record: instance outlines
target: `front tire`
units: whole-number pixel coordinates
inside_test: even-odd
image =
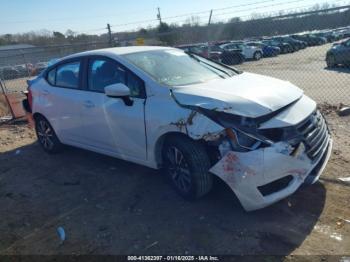
[[[332,68],[336,66],[335,58],[334,55],[330,54],[332,55],[328,55],[326,59],[327,66],[328,68]]]
[[[198,142],[194,141],[189,138],[180,136],[171,136],[165,143],[163,151],[163,161],[166,174],[175,190],[184,198],[188,200],[192,200],[197,199],[207,194],[212,189],[213,179],[212,175],[209,173],[210,161],[204,146]]]
[[[50,124],[47,119],[46,119],[42,116],[37,116],[35,119],[35,128],[38,140],[44,151],[50,154],[54,154],[59,152],[61,151],[63,146],[61,142],[59,140],[54,130]]]

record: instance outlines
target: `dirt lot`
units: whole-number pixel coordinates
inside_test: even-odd
[[[189,203],[180,198],[167,184],[161,173],[144,167],[77,149],[69,148],[59,155],[48,155],[42,151],[36,140],[34,133],[25,124],[5,125],[0,126],[0,254],[180,254],[270,254],[297,255],[324,254],[350,255],[350,184],[343,183],[337,178],[350,176],[350,152],[348,132],[350,125],[350,117],[339,118],[335,113],[326,110],[335,142],[334,152],[320,182],[312,186],[302,188],[291,197],[263,210],[247,213],[242,208],[231,191],[223,183],[217,182],[212,193],[197,202]],[[64,227],[67,237],[66,241],[61,245],[55,229],[60,226]]]
[[[216,181],[214,190],[205,198],[192,203],[186,202],[171,189],[160,172],[108,157],[69,147],[60,155],[46,155],[37,143],[34,133],[24,124],[0,125],[0,254],[204,254],[229,254],[334,255],[350,255],[350,186],[337,178],[350,176],[350,143],[349,139],[350,117],[339,118],[329,106],[324,108],[335,142],[333,155],[320,181],[315,185],[302,188],[291,197],[263,210],[247,213],[242,208],[231,191],[221,181]],[[258,62],[248,62],[238,67],[245,70],[278,77],[297,84],[318,101],[336,103],[349,103],[350,99],[348,91],[350,84],[349,69],[339,68],[333,71],[325,69],[324,56],[329,45],[305,49],[297,53],[264,59]],[[65,230],[67,238],[62,245],[55,231],[61,225]],[[20,90],[24,79],[6,83],[9,89]]]

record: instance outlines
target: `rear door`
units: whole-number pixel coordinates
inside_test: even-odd
[[[144,118],[145,92],[145,84],[141,79],[129,70],[114,60],[101,56],[93,56],[86,59],[86,75],[84,85],[85,91],[81,110],[84,141],[87,145],[96,149],[107,153],[116,154],[123,158],[139,160],[146,160],[146,139]],[[132,100],[132,105],[126,103],[123,99],[107,97],[104,92],[104,88],[110,84],[122,83],[129,87],[131,92],[130,100]]]
[[[71,143],[78,143],[81,139],[81,120],[79,110],[80,99],[83,92],[81,89],[82,84],[81,80],[82,70],[82,64],[80,59],[75,59],[73,60],[65,61],[50,70],[47,74],[46,79],[49,85],[43,87],[40,93],[42,101],[45,101],[44,106],[44,114],[54,128],[58,136],[62,142],[70,144]]]

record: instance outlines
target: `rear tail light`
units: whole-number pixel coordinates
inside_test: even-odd
[[[32,108],[32,104],[33,98],[31,88],[32,81],[31,80],[27,80],[28,87],[28,91],[27,95],[28,103],[31,110]]]

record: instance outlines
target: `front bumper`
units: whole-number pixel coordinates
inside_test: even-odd
[[[235,193],[246,211],[250,211],[263,208],[276,202],[292,194],[304,183],[315,183],[323,171],[330,157],[332,149],[332,139],[328,136],[326,145],[317,159],[311,160],[304,151],[296,157],[288,154],[285,150],[286,144],[281,142],[269,147],[243,153],[231,151],[227,152],[221,160],[209,170],[226,182]],[[270,185],[287,178],[290,178],[285,185],[281,187],[277,187],[276,191],[270,191],[264,189]]]

